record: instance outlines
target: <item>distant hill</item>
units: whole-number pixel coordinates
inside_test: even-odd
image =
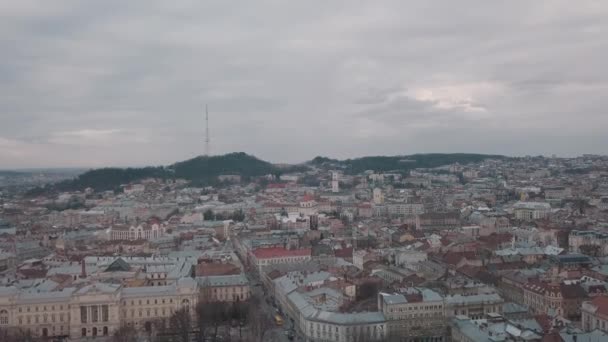
[[[290,169],[280,168],[272,164],[241,152],[217,156],[201,156],[168,166],[135,168],[104,168],[87,171],[74,179],[58,183],[53,186],[54,190],[67,191],[82,190],[89,187],[99,191],[112,190],[117,189],[120,185],[148,178],[173,179],[186,179],[197,185],[212,184],[217,181],[217,176],[224,174],[233,174],[240,175],[246,178],[260,176],[267,174],[276,174],[290,171]]]
[[[335,167],[343,169],[347,174],[355,174],[363,172],[367,170],[382,171],[400,171],[405,172],[417,168],[432,168],[457,163],[464,164],[480,162],[487,159],[502,159],[507,157],[499,155],[493,155],[462,153],[454,153],[450,154],[438,153],[430,153],[428,154],[419,154],[400,156],[373,156],[342,160],[333,159],[319,156],[310,161],[311,165],[320,166]]]
[[[31,196],[52,191],[72,191],[92,188],[97,191],[116,190],[122,185],[148,178],[173,179],[184,179],[190,181],[195,185],[212,185],[217,183],[217,176],[224,174],[242,175],[245,179],[270,174],[278,175],[286,173],[304,171],[308,170],[310,165],[326,168],[339,168],[350,174],[356,174],[367,170],[384,171],[406,171],[416,168],[430,168],[458,162],[462,164],[481,161],[490,158],[506,158],[497,155],[467,154],[463,153],[453,154],[418,154],[407,156],[374,156],[343,160],[332,159],[324,157],[318,157],[305,164],[295,165],[273,164],[242,152],[216,156],[201,156],[167,166],[135,168],[105,168],[90,170],[73,179],[64,181],[42,188],[35,188],[30,191]]]

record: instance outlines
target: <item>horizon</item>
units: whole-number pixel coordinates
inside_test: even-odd
[[[604,154],[596,154],[584,153],[572,156],[548,155],[515,155],[497,154],[470,152],[418,152],[410,154],[382,155],[364,155],[347,158],[337,158],[326,155],[318,155],[304,161],[290,163],[278,161],[272,161],[262,158],[253,154],[242,151],[235,151],[217,155],[210,155],[207,157],[220,157],[228,154],[237,153],[243,153],[274,165],[298,165],[310,162],[315,158],[320,157],[332,159],[340,161],[372,157],[406,157],[416,155],[447,154],[446,155],[454,154],[493,155],[510,158],[517,158],[536,157],[566,159],[582,157],[586,155],[595,155],[603,157],[608,156]],[[159,167],[166,167],[181,162],[201,157],[205,157],[205,155],[198,155],[186,159],[160,164],[123,165],[88,166],[58,167],[47,167],[43,166],[39,167],[9,168],[0,167],[0,172],[5,171],[13,171],[20,172],[46,170],[86,170],[84,171],[106,168],[117,168],[121,169],[130,168]]]

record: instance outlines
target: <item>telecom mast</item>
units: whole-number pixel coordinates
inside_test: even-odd
[[[206,104],[205,109],[205,116],[206,126],[205,145],[205,156],[209,156],[210,152],[210,141],[209,126],[209,122],[208,107]]]

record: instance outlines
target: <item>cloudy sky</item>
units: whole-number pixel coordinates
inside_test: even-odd
[[[389,155],[425,152],[475,152],[513,155],[606,153],[608,144],[608,2],[604,1],[280,1],[155,1],[149,0],[59,1],[0,0],[0,168],[20,167],[132,165],[166,164],[204,153],[204,105],[209,104],[212,154],[243,151],[274,162],[299,162],[321,155],[341,158],[366,155]]]

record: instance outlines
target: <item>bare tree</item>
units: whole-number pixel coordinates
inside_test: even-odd
[[[189,342],[190,338],[190,333],[192,329],[192,319],[188,308],[182,308],[182,309],[175,311],[173,315],[169,318],[169,331],[177,337],[177,341],[185,342]]]
[[[247,316],[251,334],[250,335],[248,341],[251,342],[262,342],[265,334],[272,324],[267,317],[259,312],[260,304],[258,297],[251,297]]]
[[[112,338],[112,342],[128,342],[135,341],[137,338],[138,334],[135,328],[131,326],[123,325],[117,330],[116,330]]]

